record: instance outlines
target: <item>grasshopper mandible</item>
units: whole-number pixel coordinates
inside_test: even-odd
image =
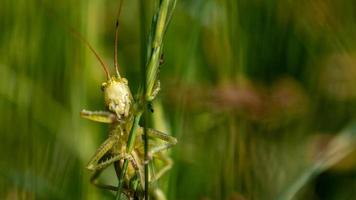
[[[140,101],[134,99],[128,85],[128,80],[120,76],[117,58],[117,50],[119,23],[118,18],[116,22],[115,39],[114,64],[117,75],[111,76],[108,68],[93,47],[82,37],[80,38],[94,54],[102,66],[107,78],[105,82],[102,83],[101,88],[104,94],[104,98],[105,106],[107,110],[103,111],[95,111],[81,110],[81,117],[98,122],[110,124],[110,128],[108,137],[97,150],[86,167],[93,172],[90,181],[95,185],[100,188],[116,191],[117,187],[110,185],[98,183],[97,179],[103,170],[112,164],[115,164],[115,170],[120,170],[124,159],[128,159],[130,163],[124,181],[126,190],[130,190],[130,182],[135,179],[139,181],[139,189],[143,190],[145,184],[144,173],[144,164],[154,157],[161,160],[166,164],[154,175],[149,176],[149,183],[158,179],[172,166],[172,160],[162,152],[177,143],[176,138],[153,129],[147,129],[147,133],[150,139],[149,142],[148,159],[144,157],[143,136],[143,128],[138,128],[133,150],[127,153],[127,142],[133,125],[134,117],[136,113],[142,112],[142,105],[138,105]],[[154,99],[160,87],[157,87],[150,98]],[[120,15],[122,4],[121,0],[119,8],[118,16]],[[157,137],[161,141],[156,140]]]

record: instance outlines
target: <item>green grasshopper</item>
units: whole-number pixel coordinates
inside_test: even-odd
[[[86,40],[81,37],[80,38],[89,48],[99,61],[108,79],[102,83],[101,88],[104,94],[104,98],[105,106],[107,110],[103,111],[95,111],[81,110],[81,117],[94,121],[103,123],[110,124],[110,128],[108,137],[97,150],[87,166],[87,170],[94,171],[89,181],[100,188],[116,191],[117,187],[110,185],[99,183],[97,180],[102,171],[112,164],[114,164],[117,173],[121,170],[123,161],[125,159],[129,160],[129,166],[124,179],[124,189],[127,196],[131,196],[130,191],[132,192],[131,183],[138,180],[138,190],[143,191],[145,184],[144,169],[144,165],[148,163],[151,159],[156,158],[163,161],[164,165],[160,168],[156,174],[149,174],[149,184],[157,180],[168,170],[172,167],[172,160],[162,152],[178,143],[176,138],[153,129],[147,129],[149,140],[148,158],[146,159],[144,155],[143,127],[137,129],[136,137],[133,150],[127,153],[127,143],[129,135],[134,123],[134,117],[137,113],[142,112],[142,106],[139,100],[135,101],[129,88],[127,79],[120,76],[117,58],[117,48],[119,24],[117,19],[116,25],[115,38],[114,64],[116,72],[116,76],[111,76],[108,68],[98,54]],[[149,99],[154,99],[159,89],[159,83],[157,86]],[[120,4],[119,13],[120,13],[122,1]]]

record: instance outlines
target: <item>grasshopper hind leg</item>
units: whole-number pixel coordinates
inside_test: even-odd
[[[97,187],[103,189],[115,191],[117,190],[117,187],[115,186],[104,184],[98,182],[98,178],[100,175],[102,171],[103,170],[95,170],[90,179],[90,183],[91,183]]]
[[[99,163],[95,165],[94,170],[94,172],[91,177],[90,180],[91,183],[99,188],[104,189],[115,191],[117,190],[117,187],[111,185],[103,184],[98,182],[98,179],[102,171],[107,168],[110,164],[115,163],[116,163],[120,160],[126,158],[130,160],[131,162],[132,158],[133,157],[120,154],[115,156],[111,156],[110,154],[103,156],[103,158],[99,160]]]
[[[100,183],[99,184],[98,180],[97,180],[103,170],[95,170],[93,174],[90,179],[91,184],[95,185],[97,187],[102,189],[109,190],[116,192],[117,191],[117,187],[116,186]],[[124,188],[122,192],[126,198],[126,199],[131,200],[132,194],[132,192],[125,188]]]
[[[99,177],[102,172],[105,168],[100,168],[96,170],[95,170],[90,179],[90,183],[97,187],[101,189],[110,190],[116,192],[118,188],[115,186],[107,184],[101,183],[98,180]],[[125,185],[125,186],[122,191],[126,198],[126,199],[131,200],[141,199],[139,197],[141,194],[131,189],[129,185]],[[129,159],[133,166],[136,166],[137,164],[131,156]],[[116,171],[118,166],[120,162],[115,160],[114,165]],[[135,170],[139,170],[137,169],[135,168]]]
[[[107,161],[111,161],[112,158],[109,158],[109,160],[103,162],[103,158],[107,157],[113,146],[115,144],[118,142],[118,138],[116,137],[109,137],[109,138],[105,140],[102,144],[97,150],[94,155],[91,159],[87,166],[87,169],[92,170],[97,170],[105,167],[106,166],[105,164],[109,162]],[[111,164],[113,162],[112,160]]]
[[[127,159],[132,162],[133,158],[132,155],[125,153],[113,154],[112,151],[112,147],[117,144],[119,138],[115,137],[110,137],[104,141],[102,145],[98,148],[95,154],[90,161],[87,166],[88,169],[94,172],[90,179],[91,183],[99,188],[115,191],[117,190],[117,187],[111,185],[103,184],[98,182],[98,179],[102,171],[105,169],[110,165],[119,161],[123,159]],[[130,193],[126,191],[126,194],[125,195]]]
[[[157,173],[152,176],[151,181],[153,181],[153,182],[158,180],[168,171],[172,168],[173,164],[173,160],[168,156],[161,152],[157,153],[154,157],[160,160],[164,163],[162,167],[161,167]]]

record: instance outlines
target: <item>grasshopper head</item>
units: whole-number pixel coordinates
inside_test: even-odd
[[[131,108],[133,103],[133,99],[129,88],[127,79],[123,78],[116,78],[114,77],[105,82],[102,85],[102,89],[104,93],[105,103],[106,107],[112,112],[116,113],[119,119],[127,118],[129,116]]]

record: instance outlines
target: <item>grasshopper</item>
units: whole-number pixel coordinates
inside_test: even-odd
[[[114,64],[116,75],[112,76],[110,74],[109,69],[95,50],[82,36],[80,38],[92,52],[100,63],[108,79],[102,83],[101,88],[104,94],[105,111],[96,111],[82,110],[80,114],[83,118],[98,122],[109,124],[110,126],[108,137],[98,148],[86,167],[89,171],[94,171],[90,179],[91,183],[100,188],[116,191],[117,187],[111,185],[99,183],[98,178],[101,172],[113,163],[117,174],[121,171],[124,158],[129,161],[128,169],[124,179],[124,192],[128,197],[131,196],[130,192],[137,189],[142,192],[145,184],[149,184],[157,180],[172,167],[172,161],[163,151],[175,145],[177,142],[176,138],[153,129],[147,129],[149,140],[148,159],[144,155],[144,149],[143,128],[139,127],[136,131],[136,136],[133,150],[127,153],[127,142],[134,123],[134,117],[137,113],[142,112],[142,106],[139,100],[134,99],[130,90],[127,79],[120,76],[117,58],[117,50],[119,23],[118,18],[116,22],[115,41]],[[165,164],[154,174],[149,174],[149,183],[145,183],[144,170],[144,165],[154,158],[161,160]],[[159,83],[152,94],[148,99],[154,99],[159,89]],[[132,189],[131,183],[138,180],[138,188]],[[121,11],[121,0],[119,10],[119,15]]]

